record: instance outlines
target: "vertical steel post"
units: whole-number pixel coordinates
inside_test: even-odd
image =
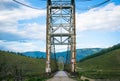
[[[48,0],[47,3],[47,15],[46,22],[47,20],[46,25],[46,73],[50,73],[51,71],[50,62],[50,58],[51,48],[51,44],[49,43],[51,43],[50,30],[49,31],[50,27],[50,13],[49,15],[50,11],[50,8],[49,8],[51,1],[52,0]]]
[[[72,38],[71,48],[72,56],[71,60],[72,72],[75,72],[76,58],[76,31],[75,18],[75,0],[71,0],[72,2],[72,20],[73,18],[72,25],[73,25],[72,32],[73,32],[72,35],[71,40]]]

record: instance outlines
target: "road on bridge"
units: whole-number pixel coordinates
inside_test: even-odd
[[[59,71],[55,74],[57,75],[54,75],[54,77],[50,79],[46,80],[49,81],[76,81],[68,77],[67,73],[63,71]]]

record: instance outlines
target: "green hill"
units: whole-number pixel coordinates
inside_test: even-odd
[[[17,55],[13,53],[2,51],[0,51],[0,81],[3,79],[4,79],[8,80],[13,81],[14,78],[15,81],[19,81],[16,79],[25,79],[26,77],[29,78],[32,76],[32,77],[35,76],[35,77],[38,76],[43,77],[43,75],[45,72],[45,59],[38,59],[22,56],[20,55],[22,54]],[[28,81],[27,79],[26,81]],[[42,81],[41,79],[40,81]]]
[[[77,64],[78,71],[81,75],[86,76],[92,78],[114,78],[114,79],[118,78],[120,79],[119,75],[120,77],[120,44],[119,44],[117,45],[116,45],[107,49],[103,50],[100,52],[92,55],[85,58],[79,62]]]

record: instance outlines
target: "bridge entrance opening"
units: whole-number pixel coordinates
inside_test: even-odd
[[[64,65],[65,61],[64,56],[59,56],[58,59],[58,63],[57,61],[58,65],[58,70],[63,71],[64,69]]]

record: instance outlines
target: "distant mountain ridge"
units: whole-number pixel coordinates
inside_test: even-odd
[[[76,60],[78,61],[83,58],[87,56],[98,52],[102,50],[102,48],[86,48],[82,49],[77,49],[76,52]],[[29,52],[24,52],[23,55],[35,58],[46,58],[46,53],[44,52],[36,51],[33,51]],[[57,59],[62,56],[62,57],[66,57],[67,53],[67,51],[62,51],[64,52],[58,52],[56,53],[56,57]]]
[[[30,52],[26,52],[22,53],[23,55],[35,58],[46,58],[46,53],[45,52],[35,51],[28,51]]]

